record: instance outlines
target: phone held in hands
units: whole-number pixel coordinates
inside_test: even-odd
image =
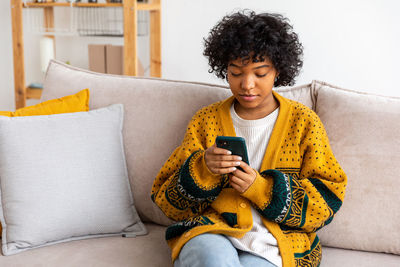
[[[232,155],[236,155],[241,157],[244,162],[249,165],[248,155],[245,140],[243,137],[229,136],[217,136],[216,141],[216,146],[220,148],[226,149],[232,152]]]

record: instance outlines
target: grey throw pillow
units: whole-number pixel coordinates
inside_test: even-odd
[[[146,229],[138,216],[134,205],[128,177],[122,138],[123,118],[123,105],[119,104],[87,112],[41,116],[19,117],[9,118],[0,116],[0,219],[3,227],[2,250],[4,255],[11,255],[25,250],[67,241],[96,237],[120,235],[126,234],[130,236],[147,234]]]

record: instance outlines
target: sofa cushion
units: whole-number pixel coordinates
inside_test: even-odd
[[[314,83],[313,86],[317,94],[316,111],[324,124],[335,156],[348,176],[348,184],[344,201],[342,207],[331,224],[322,229],[319,233],[322,244],[335,247],[400,254],[400,209],[399,192],[396,187],[400,179],[399,171],[396,169],[400,161],[400,98],[379,96],[341,89],[325,83]]]
[[[149,232],[148,235],[140,236],[133,238],[110,237],[80,240],[69,242],[27,251],[10,257],[0,256],[0,266],[22,267],[26,266],[49,267],[53,266],[62,267],[80,266],[113,267],[149,267],[153,266],[158,267],[165,267],[172,266],[171,260],[170,251],[165,240],[165,227],[152,224],[147,224],[145,225]]]
[[[322,260],[320,266],[333,267],[372,267],[382,266],[389,267],[396,267],[400,266],[400,256],[391,254],[371,252],[360,251],[334,248],[330,247],[322,247]]]
[[[43,116],[18,117],[10,118],[0,116],[0,219],[3,226],[2,251],[4,255],[11,255],[32,248],[78,239],[96,237],[104,235],[145,234],[146,229],[139,219],[134,207],[127,172],[122,140],[123,105],[114,105],[109,107],[91,111]]]
[[[41,101],[46,100],[73,93],[72,88],[90,88],[91,97],[89,105],[91,109],[107,106],[114,103],[123,103],[125,108],[125,118],[123,131],[128,171],[136,207],[143,221],[151,221],[166,225],[172,223],[151,200],[150,195],[153,182],[162,165],[177,146],[181,143],[188,123],[195,112],[202,107],[225,98],[232,94],[225,87],[198,83],[168,81],[159,79],[139,78],[96,73],[83,70],[52,60],[48,69],[44,84],[44,89]]]
[[[170,251],[165,240],[165,227],[153,224],[145,224],[150,234],[143,236],[139,236],[135,238],[126,238],[112,237],[82,240],[59,244],[28,251],[11,257],[0,256],[0,266],[48,266],[67,267],[71,266],[122,267],[130,266],[133,267],[147,267],[151,266],[162,267],[172,267]],[[323,247],[322,266],[333,267],[352,267],[356,266],[371,267],[381,266],[390,267],[398,267],[400,262],[400,256],[381,253],[364,252],[325,247]]]

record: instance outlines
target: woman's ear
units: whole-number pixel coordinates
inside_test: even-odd
[[[275,84],[277,81],[279,76],[279,72],[277,72],[275,77],[274,82]]]

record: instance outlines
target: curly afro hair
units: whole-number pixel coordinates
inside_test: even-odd
[[[246,59],[250,59],[254,62],[262,61],[267,57],[271,60],[279,75],[276,80],[274,86],[284,86],[293,85],[296,77],[299,73],[303,63],[302,59],[303,49],[297,34],[292,31],[293,27],[289,24],[288,19],[279,14],[271,14],[265,13],[257,14],[254,12],[245,10],[223,17],[210,32],[207,38],[204,38],[205,45],[204,54],[208,59],[210,68],[209,73],[215,72],[216,76],[223,79],[227,79],[227,69],[229,62],[239,58]]]

